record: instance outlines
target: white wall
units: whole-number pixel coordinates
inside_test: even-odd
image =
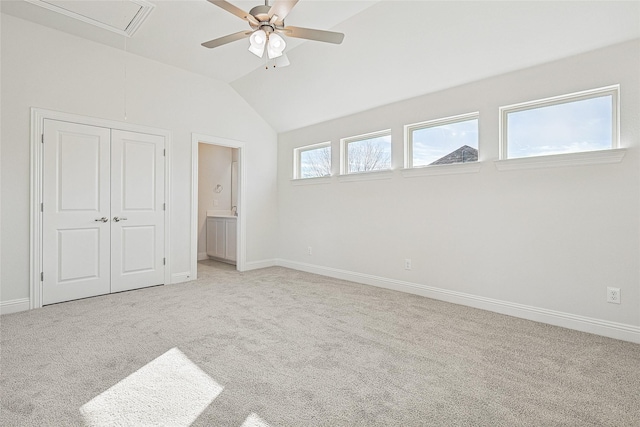
[[[608,327],[625,339],[640,339],[639,216],[640,41],[631,42],[407,100],[279,135],[279,257],[283,265],[395,288],[605,334]],[[621,145],[628,149],[622,163],[499,172],[492,162],[498,159],[498,110],[500,106],[620,83],[621,87]],[[339,138],[392,128],[394,169],[403,168],[403,125],[475,111],[480,113],[480,159],[483,165],[478,173],[404,178],[397,169],[390,179],[344,182],[335,177],[314,185],[296,185],[292,180],[293,147],[332,140],[334,172],[338,173]],[[621,287],[622,305],[605,302],[606,286]],[[404,271],[403,259],[412,258],[413,270]],[[307,255],[307,246],[313,247],[313,255]]]
[[[198,170],[198,253],[200,258],[201,254],[206,254],[206,224],[207,210],[231,211],[231,169],[233,149],[229,147],[218,146],[204,143],[199,143]],[[222,190],[218,193],[214,192],[216,185],[222,185]]]
[[[111,120],[124,121],[125,92],[128,123],[167,129],[172,132],[171,168],[171,272],[176,275],[190,271],[191,132],[245,141],[246,180],[247,262],[260,261],[275,257],[276,191],[276,133],[227,84],[143,58],[3,14],[2,19],[2,100],[2,211],[1,215],[2,251],[0,287],[3,302],[29,298],[29,142],[30,106]]]

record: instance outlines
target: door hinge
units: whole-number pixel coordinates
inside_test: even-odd
[[[41,282],[43,281],[44,277],[43,276],[43,272],[41,272],[41,274],[40,278]]]
[[[163,203],[163,210],[166,210],[166,203]]]
[[[43,203],[41,203],[40,206],[41,210],[40,208],[41,212],[43,212]]]
[[[44,143],[44,134],[41,134],[41,143]]]
[[[166,258],[163,258],[163,265],[166,265]]]

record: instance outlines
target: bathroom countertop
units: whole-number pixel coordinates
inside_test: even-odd
[[[211,217],[228,218],[237,219],[237,216],[232,214],[231,211],[217,210],[207,210],[207,217]]]

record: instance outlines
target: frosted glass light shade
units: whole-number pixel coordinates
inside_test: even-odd
[[[249,37],[250,42],[249,51],[259,57],[263,56],[267,40],[267,35],[265,31],[261,30],[257,30],[251,34],[250,39]]]
[[[286,54],[282,54],[282,55],[276,58],[275,61],[275,67],[278,68],[282,68],[290,65],[290,62]]]
[[[276,58],[282,56],[283,52],[286,47],[286,44],[283,38],[277,34],[272,33],[269,38],[267,45],[267,51],[269,59]]]

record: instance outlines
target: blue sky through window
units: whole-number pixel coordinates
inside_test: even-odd
[[[308,178],[328,176],[331,174],[331,146],[318,147],[320,148],[311,149],[300,152],[300,174],[299,178]]]
[[[473,148],[478,149],[478,119],[473,119],[451,123],[418,129],[412,131],[412,139],[413,167],[428,165],[466,145]]]
[[[507,118],[507,158],[515,158],[557,154],[608,149],[612,148],[612,95],[597,97],[508,113]]]

